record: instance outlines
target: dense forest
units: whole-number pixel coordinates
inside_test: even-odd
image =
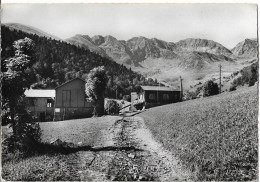
[[[104,66],[109,79],[108,80],[106,92],[106,97],[113,98],[117,97],[118,98],[129,97],[130,93],[131,92],[140,90],[140,85],[158,85],[157,80],[147,79],[143,76],[107,58],[102,57],[97,54],[62,41],[55,40],[50,38],[43,37],[37,36],[39,35],[28,34],[24,32],[15,30],[10,30],[7,26],[1,25],[1,36],[2,40],[1,44],[2,48],[1,57],[1,65],[4,60],[9,58],[14,55],[13,45],[14,41],[27,37],[33,40],[35,44],[35,56],[36,62],[33,66],[36,71],[37,83],[32,84],[32,88],[39,89],[52,89],[65,82],[76,77],[79,77],[85,80],[90,70],[98,66]],[[2,71],[5,69],[2,64]]]

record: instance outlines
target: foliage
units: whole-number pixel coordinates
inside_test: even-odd
[[[236,86],[232,84],[229,89],[229,91],[235,91],[236,90]]]
[[[116,100],[112,100],[110,99],[106,101],[105,106],[105,110],[106,114],[110,115],[111,114],[118,114],[119,112],[119,105]]]
[[[184,100],[190,100],[198,98],[197,97],[197,96],[196,92],[190,91],[186,91],[184,94]]]
[[[34,63],[35,59],[34,54],[34,47],[35,45],[32,40],[26,37],[26,38],[19,40],[14,42],[13,47],[15,52],[14,56],[3,61],[3,85],[2,89],[3,103],[2,107],[3,111],[3,123],[5,124],[10,123],[11,128],[12,126],[13,135],[9,137],[6,141],[9,146],[7,150],[11,150],[18,149],[22,151],[27,151],[33,148],[34,144],[40,140],[40,129],[26,109],[24,101],[24,93],[25,89],[28,89],[35,80],[33,68],[32,70],[31,67]]]
[[[237,77],[239,78],[234,79],[233,83],[232,84],[236,86],[245,86],[243,85],[248,84],[248,86],[253,86],[258,80],[258,62],[257,62],[255,63],[254,63],[247,67],[243,68],[240,72],[241,76]]]
[[[205,97],[215,95],[219,93],[219,91],[218,84],[213,82],[214,81],[210,80],[206,82],[203,87],[203,96]]]
[[[251,74],[249,78],[249,84],[248,82],[249,86],[253,86],[255,83],[256,82],[258,81],[258,65],[252,65],[251,68]]]
[[[193,177],[195,181],[243,181],[248,180],[252,181],[257,179],[258,163],[258,99],[256,87],[242,89],[236,92],[228,92],[211,97],[193,100],[176,104],[173,104],[150,109],[140,114],[145,120],[146,125],[152,132],[157,140],[163,143],[164,147],[172,152],[185,166],[191,170]]]
[[[86,94],[91,102],[93,102],[94,106],[94,115],[101,116],[104,114],[104,104],[105,92],[107,85],[107,81],[108,79],[105,70],[103,66],[102,66],[100,67],[99,67],[92,69],[88,75],[88,79],[87,77],[85,88]]]
[[[1,25],[2,45],[1,59],[4,60],[13,56],[14,47],[12,47],[13,42],[19,39],[22,39],[27,36],[35,42],[36,62],[33,67],[36,71],[37,80],[35,81],[34,88],[45,88],[52,89],[65,82],[76,77],[79,77],[86,80],[87,76],[91,69],[100,66],[104,66],[108,76],[108,82],[105,96],[109,98],[116,98],[116,91],[117,93],[117,98],[121,100],[124,95],[130,95],[130,93],[136,91],[142,85],[157,85],[159,84],[152,79],[147,80],[142,75],[132,71],[124,66],[117,63],[107,58],[102,57],[95,53],[68,43],[48,38],[30,34],[15,30],[10,30],[7,26]]]

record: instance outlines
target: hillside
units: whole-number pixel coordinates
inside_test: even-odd
[[[218,72],[218,65],[222,63],[223,69],[223,74],[226,76],[236,71],[240,70],[244,67],[249,65],[252,61],[237,54],[234,49],[233,52],[217,42],[211,40],[190,38],[188,39],[182,40],[176,43],[163,41],[156,38],[151,39],[141,36],[132,38],[128,40],[117,40],[115,37],[109,36],[104,37],[99,35],[91,38],[92,42],[98,47],[102,49],[106,52],[107,56],[118,63],[123,65],[148,77],[155,78],[162,82],[177,86],[179,76],[184,77],[184,88],[188,89],[190,85],[195,84],[198,82],[204,82],[210,79],[215,79]],[[254,56],[257,51],[256,46],[258,44],[248,43],[247,49],[243,48],[249,51],[245,54]],[[79,40],[78,42],[74,42],[75,46],[81,44]]]
[[[181,160],[192,172],[194,181],[241,181],[256,180],[257,176],[258,156],[258,143],[257,128],[258,122],[258,95],[257,86],[247,87],[241,90],[232,92],[224,93],[215,96],[172,104],[149,109],[138,115],[144,118],[147,126],[152,132],[158,142],[163,143],[163,146],[170,150],[174,156]]]
[[[91,52],[95,52],[95,53],[99,54],[104,57],[108,57],[103,49],[99,48],[94,42],[93,43],[90,37],[86,35],[80,35],[78,34],[70,38],[65,40],[66,42],[67,40],[67,42],[80,47],[83,48],[90,50]]]
[[[173,50],[176,52],[183,53],[196,51],[201,52],[205,52],[218,55],[228,55],[232,54],[232,52],[222,45],[214,41],[205,39],[201,39],[187,38],[189,39],[182,40],[178,42],[175,44],[175,48]]]
[[[47,33],[41,30],[34,27],[32,27],[30,26],[17,23],[5,23],[7,24],[3,24],[8,27],[12,30],[13,29],[22,31],[29,34],[35,34],[39,36],[44,37],[50,38],[58,40],[62,40],[62,39],[58,37]]]
[[[123,65],[127,68],[139,73],[147,78],[157,79],[158,81],[168,85],[179,86],[179,81],[178,79],[181,75],[184,80],[183,85],[186,90],[201,82],[202,83],[210,79],[217,79],[219,74],[219,64],[222,64],[222,75],[225,77],[230,77],[233,72],[236,72],[257,61],[258,44],[256,39],[247,39],[239,43],[231,50],[212,40],[192,38],[181,40],[175,43],[162,40],[155,38],[150,39],[142,36],[132,38],[128,40],[119,40],[114,37],[109,35],[105,36],[98,35],[91,37],[87,35],[80,35],[78,34],[65,40],[69,44],[85,49],[91,53],[100,55],[110,61],[114,61],[119,64]],[[13,23],[14,24],[6,24],[13,30],[18,30],[43,37],[47,37],[55,39],[55,37],[35,28]],[[124,84],[129,88],[129,83]],[[122,83],[120,87],[125,87]]]
[[[138,90],[141,85],[158,85],[155,81],[151,79],[147,80],[140,74],[134,72],[124,66],[90,51],[87,49],[80,48],[62,41],[57,40],[26,33],[22,31],[18,31],[15,29],[11,29],[4,25],[1,26],[2,44],[1,46],[2,50],[1,55],[2,71],[5,71],[4,60],[9,58],[14,55],[13,47],[12,46],[14,41],[27,37],[33,40],[35,44],[36,62],[33,66],[35,70],[38,82],[33,85],[34,88],[53,88],[75,77],[81,77],[82,79],[86,79],[87,75],[92,68],[99,66],[104,66],[107,72],[109,78],[108,87],[106,90],[106,97],[116,98],[116,93],[120,100],[125,95],[130,95],[130,92]]]
[[[235,53],[235,55],[247,58],[252,58],[257,57],[258,47],[257,40],[255,39],[245,39],[244,41],[240,42],[231,50],[234,55]]]

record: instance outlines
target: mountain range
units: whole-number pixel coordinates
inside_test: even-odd
[[[110,35],[104,36],[98,35],[91,37],[87,35],[82,35],[78,34],[63,41],[91,51],[110,59],[131,69],[142,74],[147,77],[156,78],[161,82],[173,85],[178,83],[179,76],[184,77],[184,86],[187,87],[197,82],[202,82],[212,78],[217,78],[219,69],[218,67],[221,63],[223,71],[223,75],[227,75],[239,70],[257,60],[258,46],[257,39],[246,39],[238,43],[234,48],[230,49],[212,40],[193,38],[184,39],[177,42],[169,42],[155,38],[150,39],[142,36],[132,38],[128,40],[119,40]],[[14,24],[5,24],[10,27],[21,30],[26,32],[48,37],[59,40],[61,39],[32,27],[12,23]]]
[[[77,35],[67,39],[65,41],[90,50],[95,52],[103,56],[110,58],[118,63],[123,65],[148,77],[155,78],[162,82],[167,83],[174,84],[178,83],[179,76],[182,76],[186,80],[184,84],[186,87],[194,83],[194,81],[202,82],[217,77],[219,69],[217,65],[222,64],[223,70],[223,75],[230,74],[241,69],[246,65],[246,61],[251,62],[256,59],[258,50],[256,39],[247,39],[237,44],[233,49],[229,49],[219,43],[212,40],[194,38],[190,38],[173,43],[174,42],[168,42],[155,38],[150,39],[142,36],[138,37],[134,37],[128,40],[118,40],[110,35],[106,36],[97,35],[97,36],[90,37],[86,35]]]

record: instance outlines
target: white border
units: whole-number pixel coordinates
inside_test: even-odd
[[[105,4],[110,3],[237,3],[241,4],[246,3],[251,3],[258,4],[259,2],[259,0],[36,0],[38,1],[32,0],[2,0],[2,3],[8,4],[11,3],[52,3],[107,3]]]

